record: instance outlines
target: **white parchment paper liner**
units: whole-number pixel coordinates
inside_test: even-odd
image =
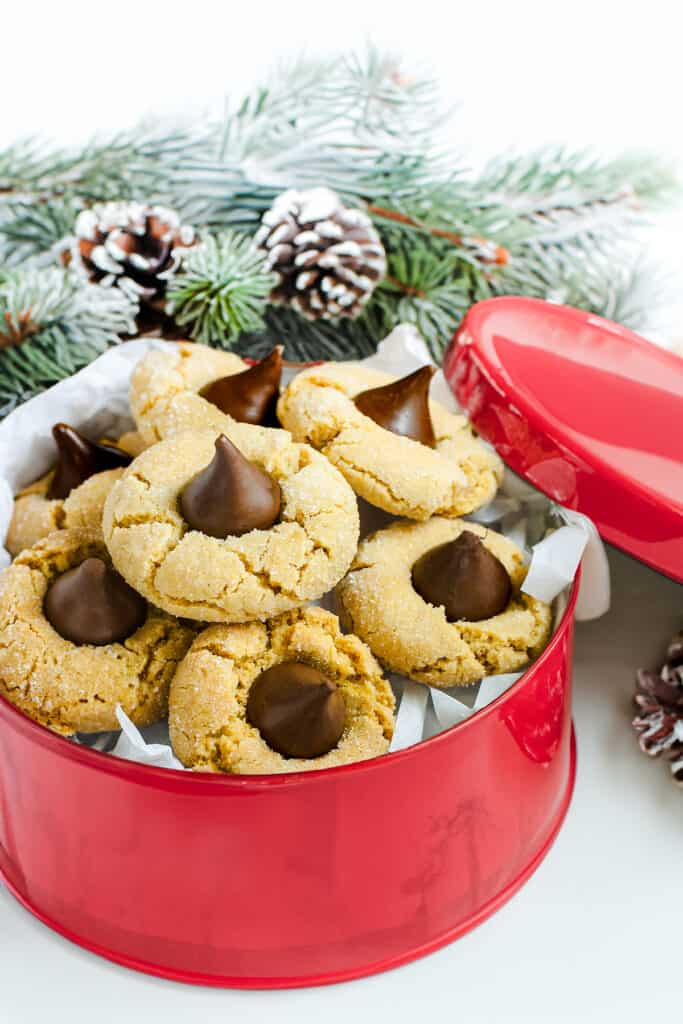
[[[133,427],[127,399],[131,371],[142,354],[150,348],[170,348],[173,344],[156,339],[139,339],[111,349],[73,377],[62,382],[18,408],[0,424],[0,540],[4,541],[12,512],[14,493],[46,472],[56,457],[50,430],[55,422],[66,421],[93,436],[117,436]],[[579,563],[583,559],[582,579],[576,609],[577,620],[600,617],[610,607],[609,575],[606,555],[595,526],[586,517],[556,505],[509,471],[495,500],[468,518],[501,531],[530,554],[529,571],[522,590],[553,605],[557,625]],[[393,675],[389,677],[399,700],[392,750],[405,748],[459,723],[501,695],[518,679],[522,672],[488,677],[473,687],[439,690]],[[165,768],[183,768],[170,747],[166,722],[140,732],[120,708],[116,709],[122,732],[75,737],[75,741],[129,760]],[[423,341],[413,325],[400,325],[381,343],[376,354],[362,361],[363,365],[401,376],[432,360]],[[441,371],[432,378],[431,396],[455,412],[458,406]],[[391,518],[367,508],[361,517],[367,533]],[[9,554],[0,546],[0,568],[10,563]]]

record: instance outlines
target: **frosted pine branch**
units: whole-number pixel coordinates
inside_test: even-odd
[[[55,268],[41,270],[31,267],[5,273],[0,279],[0,416],[5,414],[31,394],[75,372],[109,346],[118,343],[122,335],[134,333],[136,308],[122,293],[82,282],[68,271]]]

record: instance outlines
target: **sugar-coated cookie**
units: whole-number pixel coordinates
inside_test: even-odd
[[[502,478],[503,467],[499,457],[477,439],[463,416],[453,414],[431,399],[427,407],[433,424],[432,446],[384,428],[354,403],[361,393],[391,384],[394,377],[354,364],[327,363],[299,373],[283,392],[277,407],[279,420],[297,441],[305,441],[324,454],[340,470],[356,492],[367,501],[393,514],[423,521],[434,515],[456,516],[470,512],[492,499]]]
[[[194,634],[192,630],[152,606],[143,607],[138,625],[134,608],[125,639],[117,642],[92,644],[72,641],[59,633],[50,619],[49,595],[55,592],[56,585],[89,559],[104,571],[109,560],[100,536],[94,531],[72,529],[55,532],[25,551],[0,576],[0,693],[34,720],[59,733],[96,732],[120,728],[114,712],[118,703],[136,725],[145,726],[162,719],[167,712],[169,683],[179,660],[184,656]],[[88,621],[96,610],[88,593],[82,594],[83,608],[68,607],[78,593],[59,599],[56,614],[69,617],[75,630],[102,626],[100,621]]]
[[[268,411],[274,412],[274,401],[277,397],[281,364],[281,349],[275,349],[267,359],[252,369],[235,354],[188,342],[182,342],[172,351],[151,350],[137,364],[131,377],[130,396],[131,412],[146,443],[151,444],[174,434],[189,430],[208,430],[223,431],[235,420],[257,425],[269,422]],[[230,377],[244,373],[239,386],[228,396]]]
[[[551,626],[551,607],[519,591],[527,572],[522,551],[504,536],[474,524],[439,516],[423,523],[395,523],[363,540],[351,569],[336,589],[342,623],[363,639],[386,668],[439,688],[474,683],[486,675],[516,671],[541,651],[548,638]],[[449,621],[444,606],[427,602],[414,585],[414,568],[423,556],[445,544],[456,541],[465,530],[475,535],[506,571],[510,579],[509,599],[504,595],[505,606],[499,613],[477,621]],[[479,583],[475,576],[468,590],[475,591]]]
[[[236,513],[255,501],[251,486],[236,476],[231,499],[207,500],[195,491],[202,477],[221,490],[215,479],[219,447],[215,431],[176,435],[152,447],[137,458],[112,489],[106,503],[103,521],[104,536],[114,564],[125,579],[151,602],[173,614],[203,621],[236,622],[268,618],[322,596],[343,576],[355,554],[359,531],[357,501],[342,475],[317,451],[292,441],[288,433],[232,422],[222,435],[243,462],[251,463],[260,476],[270,478],[279,492],[278,506],[269,522],[256,518],[257,527],[249,529],[249,520],[237,530],[217,530],[200,516],[222,509]]]
[[[122,466],[96,472],[72,488],[65,497],[50,497],[50,490],[58,467],[54,467],[45,475],[19,492],[15,499],[13,512],[5,543],[10,555],[15,556],[55,530],[77,528],[100,530],[104,502],[113,484],[123,474]],[[126,455],[133,457],[145,448],[145,444],[137,431],[131,431],[114,441],[106,441],[106,446],[119,449]],[[79,433],[68,428],[78,441]]]
[[[387,751],[393,732],[394,696],[373,655],[356,636],[342,634],[336,617],[321,608],[311,607],[288,612],[269,622],[211,626],[198,636],[175,675],[170,697],[169,722],[171,740],[177,757],[188,767],[204,771],[259,774],[315,770],[372,758]],[[339,734],[337,744],[317,757],[286,757],[270,746],[260,729],[249,721],[250,707],[258,680],[302,663],[309,673],[323,675],[329,686],[284,696],[273,715],[283,734],[282,720],[290,711],[290,725],[299,741],[326,729],[321,720],[331,699],[341,706],[340,733],[330,735],[325,746]],[[276,676],[274,689],[266,700],[277,702],[279,682]],[[269,717],[261,701],[261,720]]]
[[[117,439],[116,444],[134,458],[147,448],[148,444],[145,440],[142,435],[137,429],[133,429],[124,433]]]

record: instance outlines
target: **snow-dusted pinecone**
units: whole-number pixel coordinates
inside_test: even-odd
[[[267,268],[279,274],[279,281],[270,296],[270,302],[290,306],[311,320],[358,316],[377,284],[386,273],[386,256],[382,243],[369,218],[363,211],[346,207],[334,192],[326,188],[315,188],[304,191],[289,190],[281,194],[263,217],[261,226],[256,236],[256,244],[267,252]]]
[[[181,224],[178,214],[173,210],[160,206],[149,206],[135,202],[107,202],[82,211],[76,220],[75,235],[70,250],[70,264],[84,270],[90,279],[105,286],[117,286],[131,297],[147,305],[163,306],[163,298],[169,282],[179,267],[183,251],[196,242],[195,230],[190,226]]]
[[[662,756],[671,763],[671,770],[676,782],[683,785],[683,631],[672,640],[666,653],[666,659],[659,671],[643,670],[638,671],[638,688],[634,701],[638,713],[633,721],[633,727],[639,735],[639,744],[642,751],[652,757]]]

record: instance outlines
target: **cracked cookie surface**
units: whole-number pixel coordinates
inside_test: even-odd
[[[201,396],[199,391],[213,381],[248,369],[248,365],[235,354],[189,342],[180,342],[174,351],[150,351],[138,362],[131,377],[130,394],[131,410],[139,430],[148,445],[175,434],[191,430],[215,430],[217,435],[236,421]]]
[[[517,671],[542,650],[550,635],[551,607],[519,591],[527,571],[521,550],[504,536],[472,523],[438,517],[423,523],[396,523],[366,538],[360,545],[352,567],[336,591],[342,622],[364,640],[385,667],[417,681],[441,688],[473,683],[487,675]],[[513,589],[511,599],[503,612],[486,620],[448,622],[443,608],[430,605],[414,589],[411,578],[412,568],[419,557],[436,546],[453,540],[465,529],[472,531],[501,562],[510,576]]]
[[[114,712],[118,703],[133,722],[142,727],[162,719],[167,712],[169,683],[177,665],[189,647],[195,631],[150,606],[145,623],[125,641],[104,646],[76,645],[61,637],[43,615],[43,600],[52,579],[92,556],[109,559],[101,539],[96,532],[80,529],[57,531],[22,553],[0,576],[0,693],[31,718],[57,732],[68,735],[77,732],[96,732],[120,728]]]
[[[171,687],[169,714],[170,737],[176,755],[188,767],[202,771],[261,774],[315,770],[376,757],[386,752],[393,734],[394,716],[394,696],[373,655],[357,636],[341,634],[337,617],[321,608],[309,607],[286,613],[266,623],[255,622],[229,626],[211,626],[201,633],[180,665]],[[286,758],[270,748],[257,729],[246,720],[246,706],[251,685],[261,673],[279,663],[294,660],[308,663],[336,683],[344,695],[346,708],[344,732],[336,747],[322,756],[310,759]]]
[[[15,498],[12,518],[9,526],[5,543],[8,551],[14,557],[20,552],[56,530],[78,528],[100,530],[105,500],[114,483],[123,474],[123,468],[116,468],[95,474],[73,489],[66,499],[48,499],[46,495],[54,473],[54,469],[22,490]],[[106,440],[108,444],[115,445],[134,457],[146,446],[137,431],[130,431],[116,441]]]
[[[482,506],[493,497],[502,478],[503,467],[499,457],[476,438],[465,418],[451,413],[440,404],[430,399],[430,412],[437,440],[435,449],[384,429],[356,408],[352,399],[362,391],[384,385],[396,378],[355,364],[327,363],[299,373],[283,392],[277,407],[279,420],[296,440],[307,442],[320,451],[341,471],[358,495],[387,512],[423,521],[434,515],[454,516],[464,514]]]
[[[178,498],[187,483],[212,460],[216,432],[187,433],[170,438],[145,451],[124,472],[106,500],[103,523],[104,537],[116,568],[131,585],[157,606],[182,617],[214,622],[238,622],[268,618],[322,596],[342,577],[355,554],[359,531],[357,499],[343,477],[322,455],[305,445],[294,443],[287,433],[230,421],[223,431],[245,456],[272,476],[281,487],[282,501],[279,521],[271,527],[220,540],[190,528],[179,511]]]

